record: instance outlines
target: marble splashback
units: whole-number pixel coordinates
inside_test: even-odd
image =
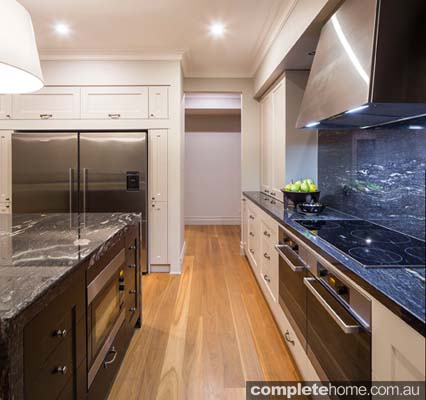
[[[319,131],[318,180],[321,193],[321,201],[328,205],[357,217],[369,220],[390,228],[425,240],[425,205],[426,161],[426,129],[415,130],[403,129],[386,129],[342,131]]]

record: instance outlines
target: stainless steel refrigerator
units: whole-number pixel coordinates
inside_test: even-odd
[[[147,183],[148,179],[147,168],[147,132],[15,132],[12,136],[12,205],[14,213],[70,213],[99,212],[136,212],[142,215],[141,271],[147,272]]]

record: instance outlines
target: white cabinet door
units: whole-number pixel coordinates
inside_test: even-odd
[[[273,106],[273,128],[271,152],[272,163],[271,174],[271,195],[272,195],[282,201],[283,199],[283,195],[280,189],[285,186],[285,147],[286,125],[286,114],[285,109],[286,105],[285,80],[284,78],[272,92]]]
[[[168,264],[168,226],[167,217],[168,215],[167,202],[151,202],[150,210],[149,231],[149,254],[150,264]]]
[[[148,119],[148,87],[85,87],[81,89],[82,91],[82,119]]]
[[[9,203],[0,203],[0,214],[10,214],[11,212],[11,204]]]
[[[425,367],[425,338],[375,299],[372,303],[372,365],[373,379],[381,381],[424,381],[426,376]]]
[[[248,249],[247,245],[248,235],[248,208],[247,201],[249,201],[245,198],[242,198],[241,207],[241,231],[242,229],[241,236],[241,248],[247,253]]]
[[[261,177],[261,188],[264,192],[269,194],[271,189],[271,180],[272,158],[271,160],[272,152],[272,148],[273,112],[273,108],[272,97],[270,94],[262,100],[261,105]]]
[[[26,94],[13,95],[13,106],[12,113],[13,119],[26,119],[30,120],[45,119],[80,119],[80,88],[72,87],[46,87],[37,92]]]
[[[166,86],[156,86],[152,87],[149,87],[149,119],[167,119],[169,116],[169,112],[168,108],[169,98],[168,93],[170,89]]]
[[[0,120],[5,119],[10,119],[12,114],[12,96],[10,95],[0,94]]]
[[[148,139],[149,179],[148,183],[150,200],[155,201],[167,201],[168,171],[168,165],[167,161],[168,157],[168,130],[151,130],[148,135]]]
[[[11,200],[11,132],[0,132],[0,203],[9,203]]]

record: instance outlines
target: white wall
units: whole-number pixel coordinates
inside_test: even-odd
[[[186,132],[185,184],[185,224],[240,224],[240,203],[241,169],[240,155],[241,147],[241,135],[237,132]]]
[[[243,191],[256,190],[260,190],[260,105],[254,98],[253,79],[242,79],[202,78],[184,78],[184,92],[225,92],[241,93],[242,97],[241,136],[241,188]]]

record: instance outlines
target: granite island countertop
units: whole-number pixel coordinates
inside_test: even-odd
[[[86,215],[70,214],[22,214],[0,215],[0,325],[14,318],[24,309],[31,304],[54,284],[66,276],[83,262],[101,252],[103,246],[128,225],[137,223],[141,220],[138,214],[112,213],[91,213]]]
[[[366,268],[359,263],[342,252],[295,221],[304,219],[317,220],[352,219],[357,218],[328,207],[318,216],[305,216],[292,209],[285,210],[283,203],[261,192],[244,192],[243,194],[278,222],[289,229],[293,233],[350,278],[421,334],[426,335],[425,315],[426,311],[426,292],[425,283],[426,273],[425,268]]]

